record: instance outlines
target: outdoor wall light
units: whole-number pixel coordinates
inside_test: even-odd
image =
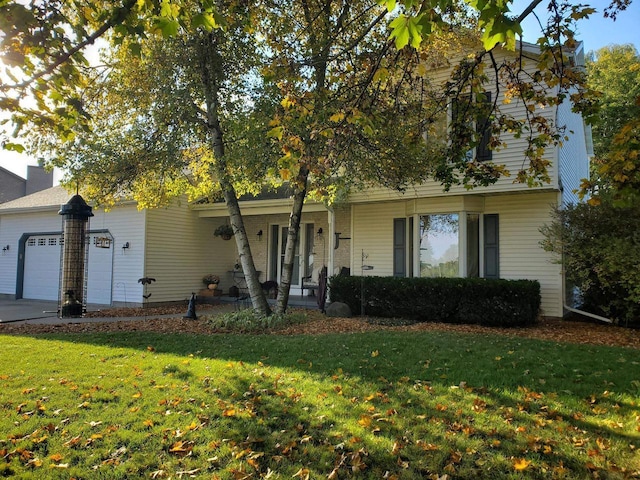
[[[261,228],[257,233],[258,239],[262,241],[263,231]]]
[[[10,250],[10,245],[7,245],[1,249],[3,250],[1,251],[5,252]]]
[[[127,243],[123,244],[122,248],[123,250],[128,249],[130,248],[130,244],[129,242],[125,242]]]
[[[323,228],[321,227],[319,228],[318,229],[316,233],[318,237],[321,237],[323,234]]]

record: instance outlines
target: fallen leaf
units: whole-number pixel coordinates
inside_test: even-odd
[[[531,463],[531,462],[525,459],[516,459],[514,462],[514,469],[517,471],[522,471],[528,468]]]

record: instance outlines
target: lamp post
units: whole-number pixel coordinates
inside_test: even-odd
[[[63,205],[58,213],[63,216],[63,233],[64,245],[63,245],[60,289],[60,296],[62,304],[59,309],[61,318],[72,317],[82,317],[84,308],[86,291],[85,285],[85,274],[87,263],[88,249],[86,238],[88,227],[89,217],[93,216],[92,209],[80,195],[76,194],[67,203]]]

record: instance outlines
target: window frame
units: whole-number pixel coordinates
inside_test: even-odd
[[[485,100],[482,102],[490,106],[487,114],[482,117],[483,122],[479,122],[477,118],[473,118],[470,126],[478,140],[478,144],[466,151],[467,161],[473,161],[484,162],[493,160],[493,151],[490,147],[491,140],[492,118],[493,92],[489,91],[483,91],[482,95]],[[458,110],[455,106],[459,104],[458,99],[469,99],[468,103],[479,103],[478,94],[470,93],[463,93],[451,99],[448,107],[447,124],[447,131],[450,132],[454,124],[455,114]],[[482,131],[479,130],[482,125]],[[481,152],[481,157],[478,153]]]
[[[411,229],[410,244],[407,249],[410,256],[410,263],[411,267],[407,277],[420,277],[420,217],[430,215],[445,215],[458,214],[458,276],[454,278],[468,278],[468,260],[469,260],[467,228],[469,215],[478,215],[478,249],[477,253],[478,257],[478,276],[473,278],[485,278],[485,235],[484,220],[486,215],[494,215],[498,218],[497,214],[486,214],[483,212],[472,210],[468,211],[464,210],[450,211],[424,212],[416,213],[408,217],[410,222],[417,227]]]

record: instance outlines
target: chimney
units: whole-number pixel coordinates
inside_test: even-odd
[[[53,186],[53,171],[47,173],[44,168],[39,166],[28,166],[27,169],[26,190],[25,194],[28,195],[49,188]]]

